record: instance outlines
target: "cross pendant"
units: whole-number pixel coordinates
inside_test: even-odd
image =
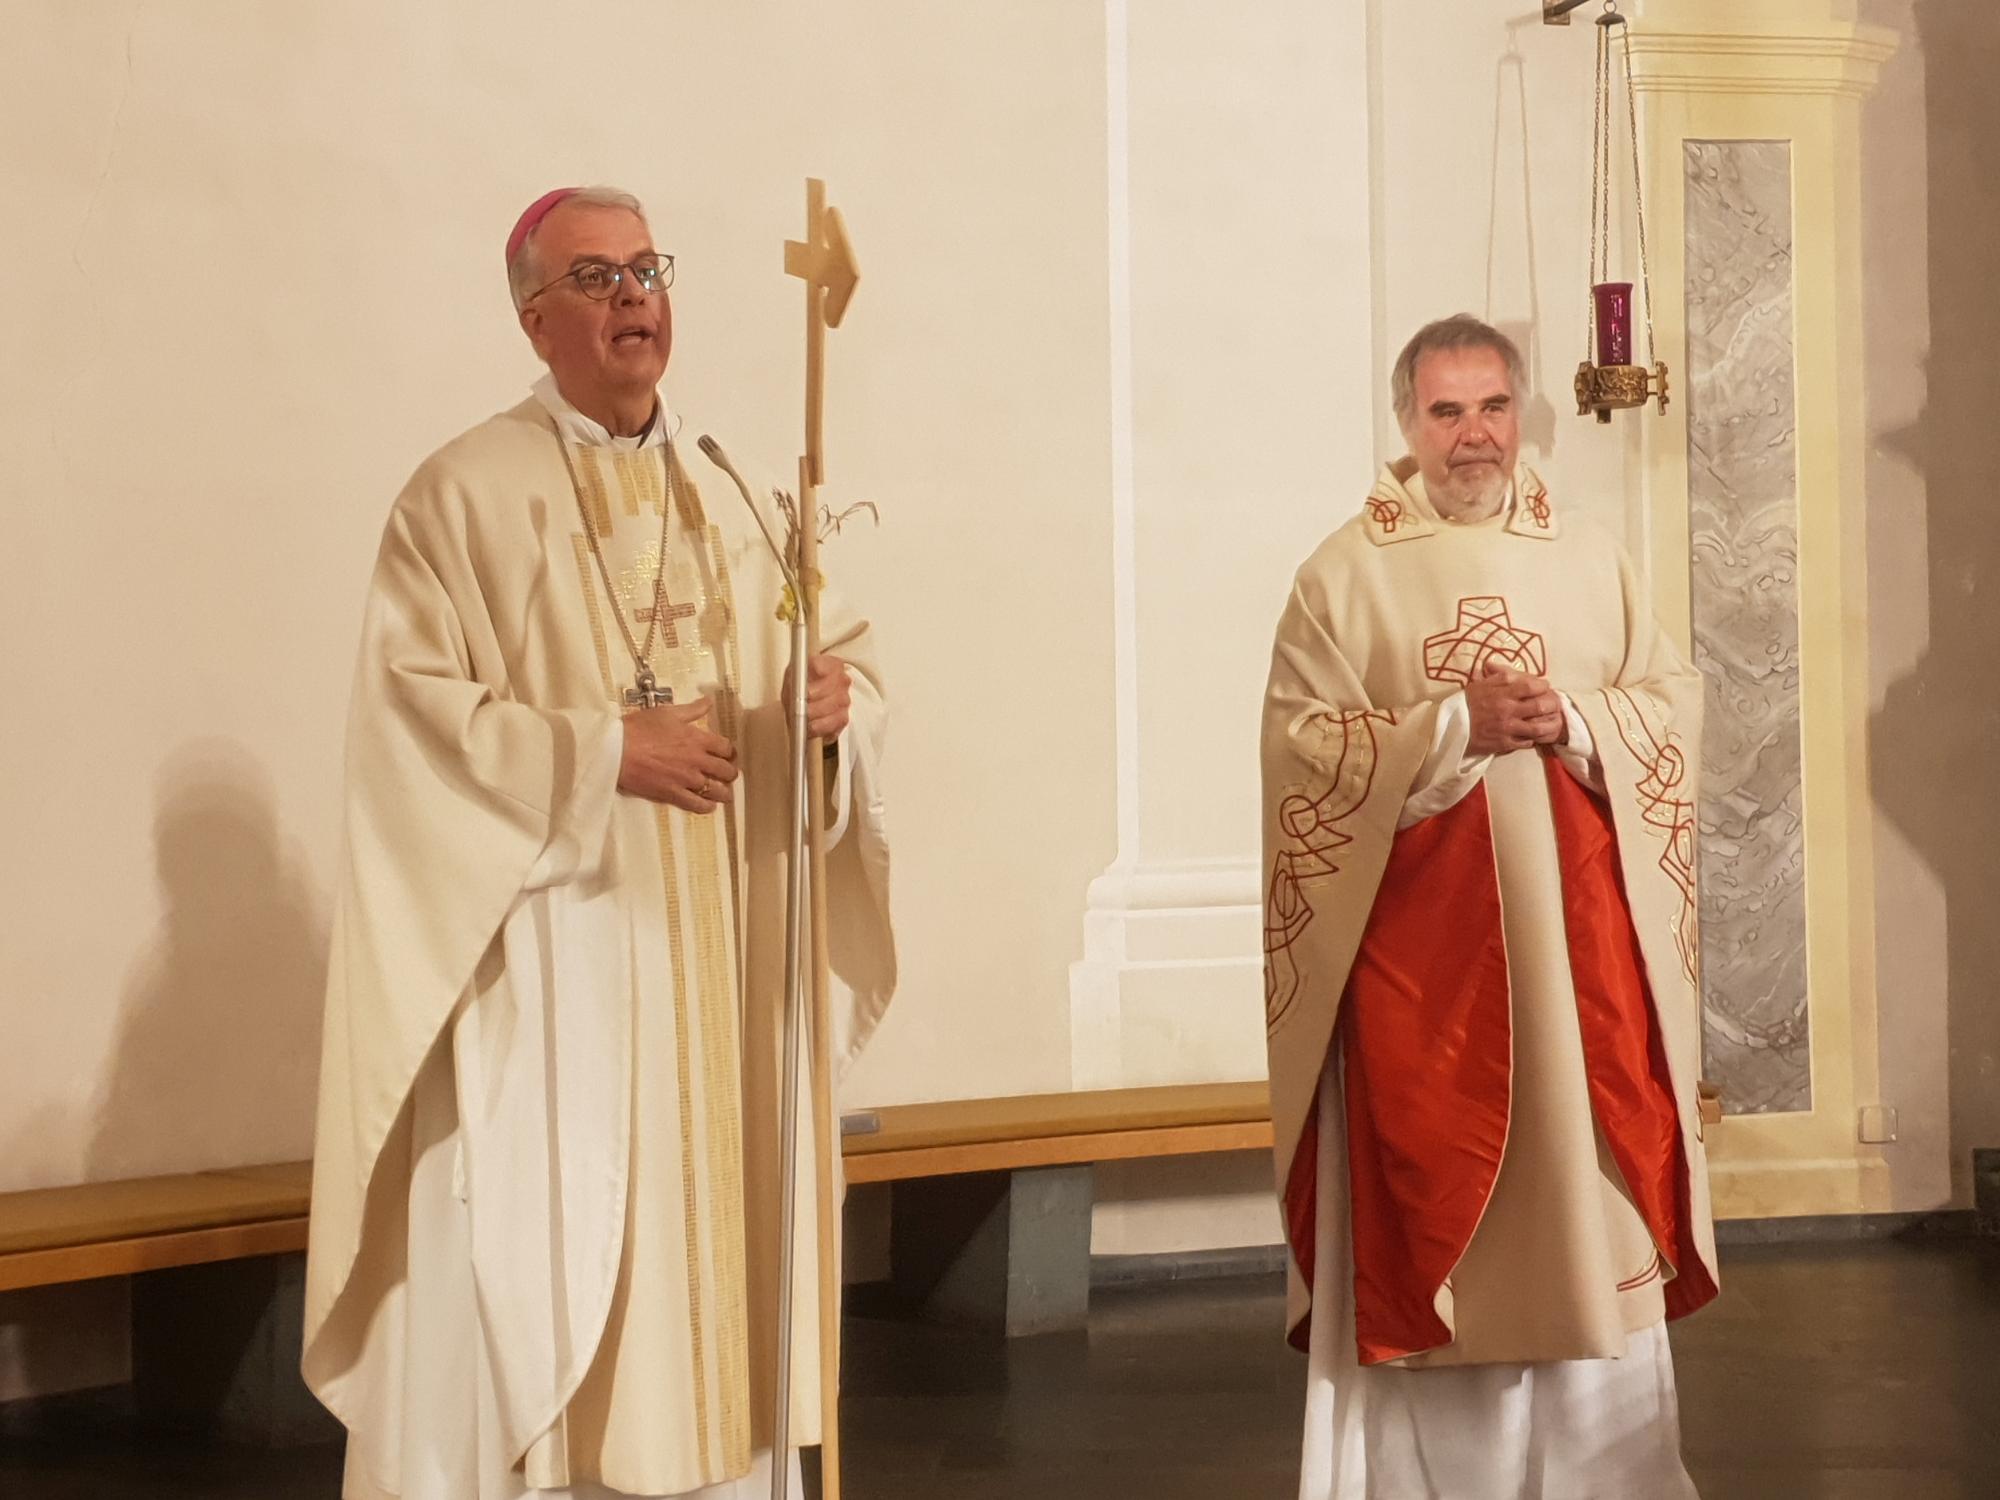
[[[651,709],[672,704],[674,699],[671,687],[659,687],[649,665],[640,662],[637,667],[635,686],[623,692],[623,701],[628,708]]]

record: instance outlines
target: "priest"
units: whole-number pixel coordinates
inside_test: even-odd
[[[1300,567],[1277,631],[1263,722],[1266,1002],[1278,1176],[1290,1249],[1290,1338],[1310,1354],[1301,1500],[1566,1500],[1604,1496],[1680,1500],[1695,1493],[1679,1456],[1676,1398],[1665,1324],[1714,1298],[1718,1280],[1698,1102],[1694,812],[1701,683],[1655,621],[1630,561],[1576,506],[1518,461],[1519,351],[1494,328],[1460,315],[1419,330],[1394,366],[1392,396],[1409,455],[1385,468],[1362,508]]]
[[[672,341],[672,256],[659,250],[637,199],[603,188],[557,190],[529,206],[506,241],[506,268],[518,321],[548,371],[527,399],[456,438],[421,464],[390,512],[369,592],[347,742],[346,836],[326,1009],[305,1326],[306,1380],[348,1429],[347,1500],[608,1500],[615,1496],[765,1500],[775,1462],[798,1490],[796,1453],[770,1453],[780,1305],[782,973],[790,785],[783,692],[788,647],[780,572],[731,484],[689,462],[695,428],[659,397]],[[864,1043],[895,983],[878,767],[885,706],[869,626],[828,598],[824,654],[807,664],[810,729],[827,742],[829,938],[840,1062]],[[791,1435],[818,1441],[816,1223],[810,1170],[798,1180]],[[834,1121],[814,1119],[802,1105],[805,1151],[830,1149]]]

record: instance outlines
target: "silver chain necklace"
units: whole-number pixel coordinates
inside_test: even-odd
[[[648,631],[643,644],[637,641],[625,618],[625,612],[612,581],[597,528],[590,513],[569,444],[558,429],[556,435],[582,521],[613,616],[635,666],[634,686],[624,691],[622,700],[628,708],[652,709],[674,702],[672,688],[658,686],[650,661],[660,622],[668,613],[665,590],[669,529],[675,501],[674,460],[671,438],[664,445],[665,494]]]

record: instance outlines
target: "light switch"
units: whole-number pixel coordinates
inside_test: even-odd
[[[1894,1143],[1898,1138],[1898,1111],[1893,1107],[1872,1105],[1862,1107],[1859,1111],[1858,1135],[1861,1142],[1875,1144]]]

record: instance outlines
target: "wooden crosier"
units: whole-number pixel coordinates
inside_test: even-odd
[[[804,707],[809,662],[821,651],[818,485],[824,480],[823,436],[825,332],[841,322],[859,275],[839,211],[827,204],[823,180],[808,178],[806,239],[785,245],[785,270],[806,284],[805,450],[800,460],[793,568],[796,601],[804,632],[804,650],[794,654],[792,710],[795,718],[794,897],[799,893],[797,872],[804,863],[809,916],[804,937],[810,954],[808,997],[818,1263],[822,1500],[840,1500],[839,1394],[840,1338],[839,1221],[834,1179],[837,1124],[832,1100],[832,1050],[825,886],[825,786],[814,749],[819,742],[807,737]],[[783,1251],[780,1371],[774,1442],[773,1497],[784,1500],[787,1481],[794,1237],[787,1226]],[[784,1190],[788,1218],[795,1191],[795,1134],[788,1137]],[[784,1084],[788,1104],[796,1099],[795,1045],[788,1045]],[[788,1030],[798,1025],[797,1005],[788,996]],[[803,954],[793,952],[792,972],[804,971]]]

